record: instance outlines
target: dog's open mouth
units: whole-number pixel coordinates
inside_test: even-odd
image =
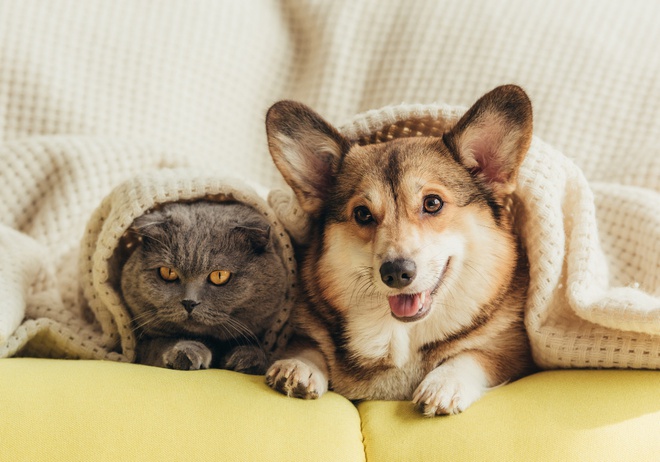
[[[440,285],[447,271],[449,264],[448,260],[435,286],[431,289],[423,292],[410,294],[400,294],[388,297],[388,301],[390,306],[391,314],[397,319],[404,322],[411,322],[419,320],[425,317],[429,313],[432,304],[433,296]]]
[[[425,292],[413,294],[402,294],[388,297],[388,299],[392,315],[396,318],[405,322],[414,321],[420,319],[425,316],[428,311],[432,300],[431,291],[425,291]]]

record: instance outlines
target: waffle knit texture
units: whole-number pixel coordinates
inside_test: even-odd
[[[570,159],[536,137],[519,171],[515,193],[510,202],[516,230],[521,237],[530,265],[530,284],[525,310],[526,326],[535,360],[542,367],[660,368],[660,297],[645,292],[638,283],[625,288],[611,284],[604,248],[612,249],[619,245],[622,214],[614,213],[604,216],[599,231],[595,213],[598,194],[628,207],[626,222],[631,230],[626,237],[635,244],[626,246],[619,265],[611,264],[609,271],[619,273],[634,265],[634,280],[644,281],[644,286],[657,287],[660,282],[658,270],[660,231],[660,202],[649,196],[631,196],[628,188],[611,186],[603,191],[592,191],[582,172]],[[361,114],[339,130],[349,139],[360,144],[382,143],[396,138],[422,136],[442,136],[458,119],[465,110],[436,104],[391,106]],[[650,165],[659,159],[647,158]]]
[[[536,136],[519,185],[523,238],[543,250],[532,264],[533,282],[527,320],[535,356],[544,367],[659,367],[658,298],[660,294],[660,160],[660,53],[659,3],[655,1],[556,1],[498,0],[383,2],[270,0],[238,1],[23,0],[0,3],[0,259],[0,357],[18,354],[93,358],[109,346],[97,340],[103,322],[87,314],[78,273],[80,244],[93,211],[114,188],[136,174],[157,169],[193,167],[211,176],[233,174],[273,189],[283,184],[268,155],[263,121],[267,108],[278,99],[294,99],[308,104],[333,123],[349,133],[371,130],[368,109],[390,107],[376,113],[374,124],[403,117],[401,111],[434,111],[445,103],[465,108],[498,84],[515,83],[525,88],[534,105]],[[304,220],[282,218],[294,235],[305,236]],[[297,209],[280,193],[277,205]],[[424,106],[397,106],[404,102]]]

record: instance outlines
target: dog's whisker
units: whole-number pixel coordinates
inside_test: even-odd
[[[353,304],[354,298],[359,291],[358,284],[363,282],[364,277],[360,272],[356,272],[352,277],[346,291],[351,291],[351,295],[349,299],[349,304]]]
[[[466,262],[464,265],[465,267],[476,275],[480,277],[485,283],[489,283],[489,278],[471,264]]]
[[[349,304],[359,303],[365,299],[369,299],[372,295],[368,291],[375,289],[372,278],[372,274],[373,268],[369,266],[359,266],[351,277],[347,290],[351,292],[349,299]]]

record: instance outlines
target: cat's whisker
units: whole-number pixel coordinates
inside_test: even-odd
[[[238,320],[233,318],[227,318],[226,323],[227,326],[233,328],[235,332],[239,334],[243,338],[250,343],[258,345],[259,341],[257,337],[248,327]]]
[[[162,318],[156,310],[148,310],[133,317],[132,329],[134,333],[136,333],[137,338],[140,339],[151,336],[158,333],[166,333],[166,329],[159,329],[162,327],[166,327],[168,322],[167,320]]]
[[[140,331],[150,324],[157,320],[156,314],[150,311],[146,311],[133,317],[133,331]]]

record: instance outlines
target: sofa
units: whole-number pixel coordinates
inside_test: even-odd
[[[460,415],[425,419],[409,402],[352,402],[332,392],[315,401],[288,398],[268,388],[262,377],[221,370],[178,371],[107,361],[81,361],[23,358],[0,360],[0,401],[2,407],[0,459],[10,461],[60,460],[65,461],[263,460],[276,461],[456,461],[495,460],[557,461],[656,460],[660,451],[658,432],[660,417],[659,378],[656,371],[543,371],[492,391]]]
[[[660,459],[660,293],[660,213],[660,151],[656,143],[660,130],[660,35],[658,2],[496,0],[384,2],[318,1],[132,1],[24,0],[0,4],[0,259],[0,461],[64,460],[235,460],[430,461],[434,460],[649,461]],[[547,338],[555,354],[551,359],[535,346],[540,372],[491,390],[462,414],[426,419],[408,402],[350,401],[332,391],[315,401],[288,398],[268,388],[263,377],[222,370],[176,371],[127,363],[127,346],[110,327],[117,319],[90,315],[80,277],[80,255],[90,217],[113,189],[137,173],[174,168],[202,168],[210,175],[236,174],[269,190],[285,186],[269,158],[264,127],[265,110],[278,99],[294,99],[308,104],[337,126],[366,111],[402,103],[468,106],[483,93],[504,82],[523,86],[534,104],[535,136],[563,154],[580,170],[593,192],[594,211],[602,242],[606,283],[640,296],[620,316],[635,315],[625,326],[571,310],[567,301],[561,322],[603,326],[598,335]],[[599,351],[604,359],[590,362]]]

